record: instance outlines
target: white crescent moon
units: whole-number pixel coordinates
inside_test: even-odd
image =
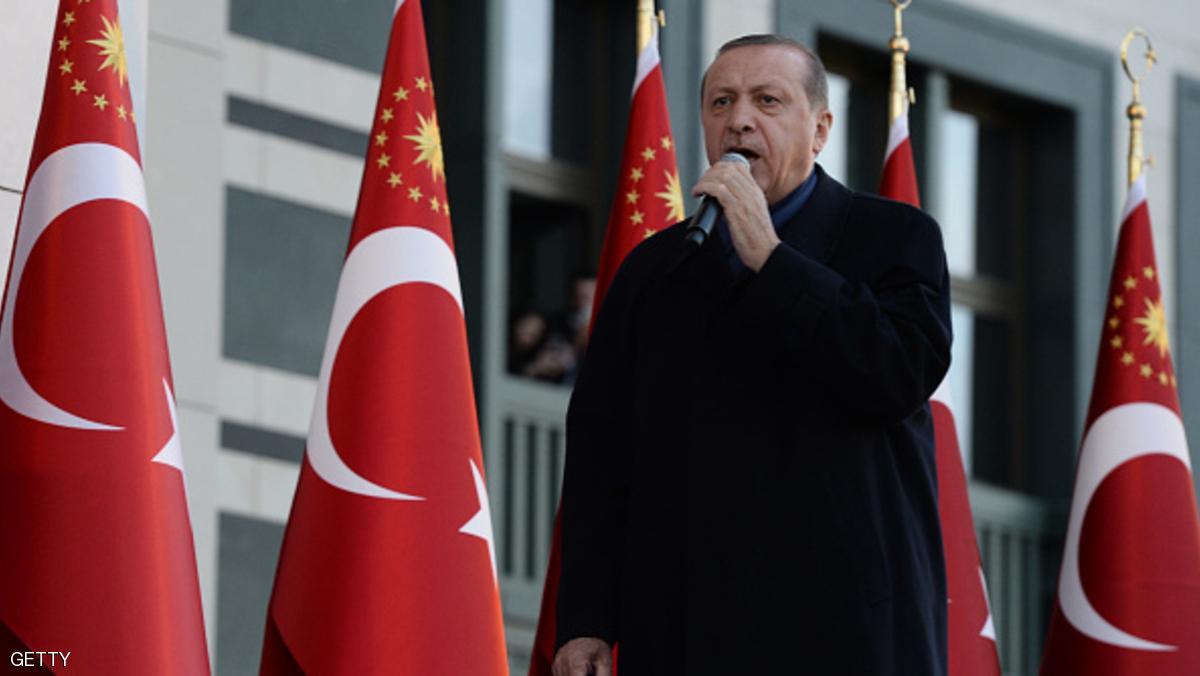
[[[15,353],[13,326],[16,300],[24,271],[34,246],[51,223],[67,210],[89,201],[108,199],[127,202],[147,214],[143,174],[137,161],[123,149],[110,144],[85,143],[65,147],[49,155],[39,166],[29,182],[19,223],[19,232],[12,256],[12,266],[0,326],[0,400],[21,415],[52,425],[76,429],[113,431],[122,428],[85,419],[70,413],[48,401],[35,391],[22,372]]]
[[[1114,626],[1097,612],[1087,597],[1081,583],[1079,552],[1081,532],[1088,507],[1101,482],[1122,464],[1143,456],[1159,454],[1177,459],[1190,471],[1190,462],[1184,428],[1180,417],[1173,411],[1159,404],[1139,402],[1118,406],[1102,414],[1088,430],[1080,452],[1080,462],[1075,484],[1058,589],[1060,606],[1065,617],[1077,630],[1095,640],[1123,648],[1147,651],[1174,651],[1176,646],[1157,643],[1134,636]]]
[[[444,240],[423,227],[397,226],[379,230],[360,241],[347,257],[342,272],[320,372],[312,422],[307,444],[309,462],[316,473],[330,485],[348,492],[371,497],[398,500],[421,500],[425,498],[392,491],[363,478],[346,465],[333,445],[328,426],[328,398],[332,369],[347,328],[359,311],[375,296],[395,286],[412,283],[426,283],[440,288],[452,297],[462,311],[461,291],[455,256]]]

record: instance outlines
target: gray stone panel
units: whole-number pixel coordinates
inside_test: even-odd
[[[299,463],[303,456],[305,442],[303,438],[227,421],[222,421],[220,431],[220,444],[222,448],[282,460]]]
[[[223,354],[228,357],[313,376],[317,375],[350,228],[350,218],[232,187],[226,187],[226,237]]]
[[[216,659],[216,673],[226,676],[252,676],[258,673],[267,610],[284,531],[282,525],[231,514],[222,513],[219,522]]]
[[[234,33],[310,54],[376,73],[382,70],[394,4],[394,0],[231,0],[229,8],[229,30]],[[296,83],[296,86],[308,86],[309,83]]]
[[[227,119],[230,123],[282,136],[359,158],[365,155],[369,141],[368,134],[322,121],[231,95],[227,100]]]
[[[1200,185],[1200,81],[1180,76],[1177,80],[1177,106],[1175,128],[1178,135],[1176,178],[1176,257],[1177,287],[1174,292],[1178,326],[1177,342],[1173,345],[1175,364],[1179,377],[1181,405],[1191,447],[1193,467],[1200,463],[1200,446],[1195,441],[1200,438],[1200,306],[1192,297],[1200,288],[1200,267],[1195,263],[1200,256],[1200,193],[1192,187]]]

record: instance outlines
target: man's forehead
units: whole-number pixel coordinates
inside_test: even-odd
[[[709,67],[705,79],[705,88],[724,87],[752,88],[774,85],[802,85],[808,66],[804,53],[788,45],[754,45],[733,48],[717,56]]]

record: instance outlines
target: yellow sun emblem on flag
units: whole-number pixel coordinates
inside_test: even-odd
[[[1144,345],[1153,344],[1158,347],[1161,357],[1165,356],[1169,348],[1169,339],[1165,311],[1161,299],[1155,302],[1145,298],[1146,312],[1142,317],[1135,318],[1134,322],[1142,326],[1145,333]]]
[[[675,222],[683,220],[685,213],[680,180],[677,172],[673,173],[668,171],[664,171],[666,182],[666,191],[655,193],[655,196],[664,200],[669,211],[670,221]]]
[[[418,151],[418,157],[414,160],[414,164],[426,164],[430,169],[435,183],[439,177],[444,179],[444,162],[439,127],[435,112],[430,118],[426,118],[418,112],[418,126],[416,134],[405,136],[407,140],[413,141]]]
[[[127,66],[122,32],[119,23],[110,23],[107,17],[100,16],[105,27],[101,32],[101,38],[87,41],[88,43],[100,47],[100,55],[106,58],[99,68],[100,71],[111,67],[118,76],[121,86],[125,84],[127,77]]]

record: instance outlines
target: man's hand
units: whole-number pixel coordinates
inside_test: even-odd
[[[719,161],[712,165],[693,188],[693,195],[707,194],[718,200],[728,223],[732,241],[739,257],[746,266],[755,272],[759,271],[780,241],[771,220],[764,193],[752,176],[748,167],[739,162]]]
[[[556,655],[552,668],[553,676],[611,676],[612,672],[611,646],[601,639],[589,637],[583,637],[570,640],[560,648]]]

